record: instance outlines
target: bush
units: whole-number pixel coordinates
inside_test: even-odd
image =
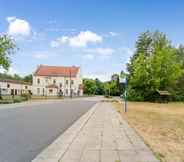
[[[108,95],[103,96],[106,98],[112,98],[112,96]]]
[[[23,101],[22,98],[16,98],[12,101],[15,103],[19,103]]]
[[[144,97],[139,93],[135,90],[130,88],[129,87],[128,94],[128,100],[133,101],[144,101]]]
[[[10,104],[15,102],[12,100],[0,100],[0,104]]]
[[[13,100],[15,104],[16,103],[18,103],[29,100],[25,97],[19,96],[15,96]]]
[[[4,99],[0,100],[0,104],[4,104],[19,103],[25,101],[27,101],[30,97],[28,95],[24,95],[22,96],[13,96],[15,97],[9,96],[3,96],[3,98]]]
[[[31,99],[31,95],[29,93],[25,93],[20,96],[26,99],[24,100],[28,100]]]

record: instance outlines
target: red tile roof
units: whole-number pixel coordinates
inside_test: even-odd
[[[34,74],[36,76],[60,76],[71,77],[69,76],[73,77],[77,77],[76,76],[79,70],[79,67],[73,66],[69,67],[59,66],[54,66],[40,65],[37,69]]]

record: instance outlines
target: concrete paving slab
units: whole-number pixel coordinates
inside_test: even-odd
[[[97,104],[87,113],[82,117],[69,129],[56,141],[54,146],[50,146],[47,150],[53,150],[53,155],[51,155],[52,151],[47,151],[48,155],[43,153],[43,155],[38,157],[38,160],[33,161],[33,162],[46,162],[48,156],[48,159],[52,159],[58,158],[58,162],[159,162],[155,157],[151,151],[145,144],[143,140],[139,136],[128,124],[125,120],[123,120],[110,103],[102,102]],[[58,141],[66,147],[65,151],[59,153],[59,145]],[[43,161],[39,157],[45,157]],[[54,160],[49,162],[55,162]]]

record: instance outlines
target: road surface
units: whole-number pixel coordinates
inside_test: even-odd
[[[3,109],[1,105],[0,114],[0,162],[29,162],[46,147],[50,144],[63,132],[75,121],[83,114],[89,110],[97,101],[80,100],[70,100],[45,103],[45,104],[41,103],[33,104],[27,104],[19,106],[8,108],[4,108]]]

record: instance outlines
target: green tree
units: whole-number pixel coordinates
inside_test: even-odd
[[[96,91],[95,94],[98,95],[103,95],[105,93],[104,88],[103,82],[101,82],[97,77],[95,80],[96,87]]]
[[[138,38],[137,49],[135,54],[132,58],[128,66],[129,74],[129,98],[136,100],[155,100],[155,94],[156,90],[169,90],[176,85],[178,78],[182,75],[181,62],[178,62],[176,53],[176,49],[172,47],[170,41],[167,40],[166,36],[162,33],[157,31],[153,33],[144,33]],[[148,40],[150,41],[148,47]]]
[[[10,57],[11,54],[14,53],[15,48],[15,44],[14,42],[9,36],[5,35],[0,35],[0,67],[5,68],[3,69],[8,70],[9,67],[11,62]],[[2,98],[1,95],[1,88],[0,91],[0,98]]]
[[[22,79],[22,77],[17,74],[14,74],[13,78],[14,80],[18,80],[21,81]]]
[[[24,82],[28,82],[32,83],[32,74],[28,75],[26,75],[23,79]]]
[[[84,94],[90,95],[94,95],[96,92],[96,85],[94,80],[90,79],[85,79],[83,80],[84,90]]]
[[[184,72],[183,72],[183,76],[182,74],[179,79],[178,79],[175,87],[173,92],[175,96],[175,100],[182,101],[184,101],[184,85],[183,87],[184,83]],[[184,71],[184,46],[182,45],[181,45],[176,49],[177,51],[178,62],[181,62],[182,66],[182,68]]]
[[[118,96],[120,94],[119,89],[119,85],[117,85],[117,81],[108,81],[110,82],[105,82],[104,85],[105,94],[111,96]]]
[[[111,94],[111,82],[106,82],[105,81],[104,86],[105,95],[110,96]]]
[[[10,56],[12,54],[16,51],[15,50],[16,47],[14,42],[13,39],[6,35],[0,35],[0,66],[7,70],[8,70],[8,69],[10,66],[11,61]]]
[[[130,74],[132,74],[133,70],[133,66],[132,61],[133,63],[140,54],[144,54],[145,56],[145,57],[150,55],[150,54],[152,50],[152,42],[153,44],[152,33],[150,31],[146,31],[146,32],[140,34],[137,41],[136,42],[136,50],[134,54],[130,59],[130,63],[127,64],[127,69]]]

